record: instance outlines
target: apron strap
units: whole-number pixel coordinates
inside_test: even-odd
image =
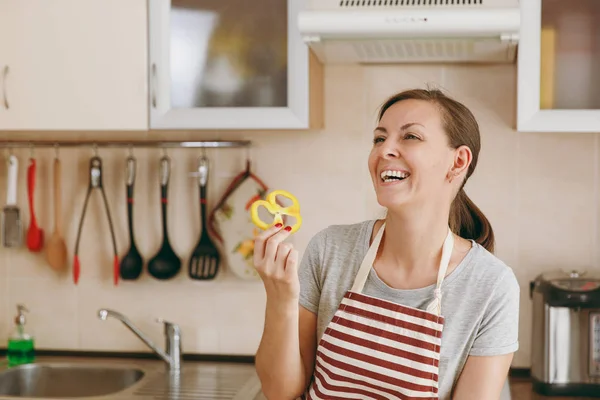
[[[448,268],[454,245],[454,236],[449,227],[448,233],[444,242],[442,250],[442,254],[438,271],[436,286],[434,292],[434,299],[427,307],[427,311],[435,314],[441,316],[441,304],[442,298],[441,287]],[[357,293],[362,293],[363,289],[375,260],[378,249],[385,229],[386,223],[384,222],[377,233],[365,256],[362,261],[361,265],[354,281],[351,291]]]
[[[442,250],[442,254],[438,271],[436,287],[434,290],[434,300],[428,305],[427,310],[429,312],[434,313],[439,316],[441,315],[441,307],[442,297],[441,286],[446,274],[454,245],[454,236],[451,230],[449,228]]]
[[[351,291],[357,293],[362,293],[365,284],[376,257],[377,252],[383,235],[386,223],[384,222],[380,228],[372,243],[367,252],[362,262],[358,272],[355,278]]]

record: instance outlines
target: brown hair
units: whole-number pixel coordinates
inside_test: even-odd
[[[477,164],[479,152],[481,147],[479,126],[473,114],[465,105],[447,96],[438,90],[414,89],[395,94],[382,105],[378,117],[380,121],[386,110],[397,102],[410,99],[427,101],[436,104],[441,111],[443,124],[450,146],[455,149],[464,145],[468,146],[472,153],[472,161],[468,168],[466,176],[451,206],[449,220],[449,225],[452,231],[463,238],[475,240],[490,252],[494,252],[494,234],[490,223],[483,213],[469,198],[464,190],[464,185],[474,171]]]

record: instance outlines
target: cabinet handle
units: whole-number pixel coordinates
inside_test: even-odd
[[[9,105],[7,92],[6,87],[7,78],[9,73],[9,67],[10,66],[6,65],[3,70],[3,97],[4,105],[7,110],[10,108]]]
[[[156,93],[156,85],[157,87],[156,80],[156,63],[153,63],[152,66],[152,107],[156,109],[157,104]]]

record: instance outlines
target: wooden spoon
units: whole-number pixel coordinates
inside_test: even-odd
[[[65,242],[62,236],[61,211],[61,184],[60,180],[61,172],[61,165],[59,159],[55,157],[53,174],[54,194],[54,230],[47,243],[46,248],[46,260],[53,269],[59,271],[65,268],[67,260],[67,251]]]

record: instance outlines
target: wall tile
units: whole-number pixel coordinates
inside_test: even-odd
[[[163,326],[155,320],[161,318],[178,324],[182,328],[183,347],[185,352],[214,352],[217,344],[215,340],[219,338],[210,327],[220,310],[213,299],[219,288],[213,283],[189,282],[182,274],[170,281],[156,281],[151,278],[145,277],[138,282],[123,282],[117,287],[105,282],[85,282],[80,285],[80,314],[79,337],[81,348],[126,351],[150,351],[148,347],[133,334],[120,322],[113,318],[103,321],[98,318],[98,310],[102,308],[112,309],[126,316],[132,323],[146,334],[161,349],[164,345]],[[208,326],[205,336],[203,329]]]
[[[366,123],[366,115],[364,112],[367,99],[367,94],[365,90],[366,69],[361,66],[330,65],[325,67],[325,93],[327,101],[327,106],[325,109],[325,129],[333,128],[340,131],[353,131],[357,129],[362,129]]]
[[[218,345],[219,353],[250,354],[254,354],[259,346],[264,326],[264,319],[266,295],[262,283],[256,283],[230,281],[224,285],[223,290],[219,290],[213,297],[214,304],[218,304],[221,311],[216,315],[214,321],[203,324],[203,328],[198,330],[198,334],[201,338],[206,335],[211,335],[214,328],[218,333]]]
[[[429,88],[438,87],[442,84],[443,76],[443,70],[441,66],[424,64],[425,65],[406,65],[398,66],[394,65],[386,66],[373,66],[368,68],[365,73],[365,88],[367,95],[366,111],[367,119],[367,126],[369,126],[369,132],[371,132],[375,124],[378,110],[388,97],[403,90],[414,88]]]
[[[592,237],[594,230],[594,188],[596,184],[594,169],[595,146],[594,135],[550,133],[536,134],[522,134],[519,155],[520,170],[519,176],[520,194],[519,198],[520,216],[519,240],[521,249],[520,254],[520,262],[524,262],[529,266],[541,266],[553,268],[589,268],[593,263],[592,255],[595,244]]]
[[[51,279],[21,278],[12,278],[8,287],[7,303],[9,307],[9,315],[16,315],[16,304],[24,304],[30,311],[27,315],[27,329],[35,338],[37,349],[74,349],[78,348],[77,334],[78,308],[77,293],[74,287],[64,285],[60,282]]]

